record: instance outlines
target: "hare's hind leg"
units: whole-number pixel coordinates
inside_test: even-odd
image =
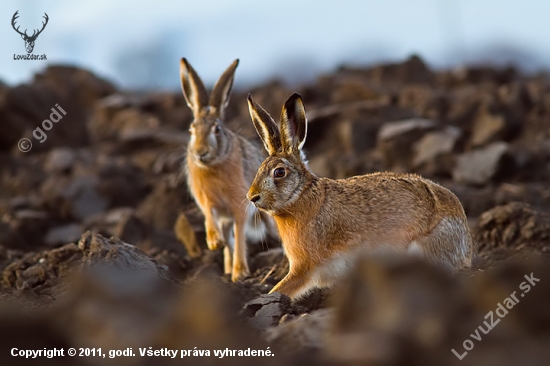
[[[223,236],[225,241],[224,254],[224,274],[232,274],[233,260],[234,238],[232,231],[233,223],[230,221],[226,221],[222,223],[222,228]]]
[[[233,263],[232,276],[232,281],[235,282],[246,277],[250,275],[250,271],[248,266],[247,257],[247,252],[245,236],[245,227],[246,219],[243,215],[236,218],[233,226],[235,243],[234,241]]]
[[[456,269],[464,267],[470,267],[473,253],[473,249],[472,240],[465,220],[458,218],[451,217],[442,219],[434,229],[427,235],[418,239],[410,245],[409,252],[422,252],[427,259],[437,264]]]
[[[232,274],[232,270],[233,264],[232,266],[233,261],[232,250],[228,244],[224,248],[224,274]]]

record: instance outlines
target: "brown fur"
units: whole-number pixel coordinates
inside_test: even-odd
[[[273,288],[271,292],[280,292],[295,299],[313,287],[331,285],[352,258],[365,250],[370,251],[389,249],[400,252],[419,249],[428,260],[453,268],[470,266],[473,252],[473,244],[462,205],[454,194],[442,186],[414,174],[377,173],[338,180],[317,177],[309,169],[300,151],[306,136],[307,124],[301,98],[295,93],[285,104],[282,115],[280,134],[275,132],[273,120],[249,97],[249,105],[253,121],[262,139],[270,155],[262,164],[248,193],[248,197],[258,208],[273,214],[290,264],[290,270],[287,276]],[[287,174],[282,178],[275,178],[276,168],[283,168]]]
[[[184,245],[190,257],[197,258],[201,256],[202,252],[197,242],[196,236],[192,226],[184,213],[180,213],[176,222],[174,226],[174,231],[177,237]]]
[[[238,63],[238,59],[227,69],[216,84],[209,99],[202,82],[194,70],[185,59],[182,59],[181,66],[182,87],[185,98],[194,115],[194,120],[190,127],[191,137],[187,150],[186,167],[188,185],[195,200],[205,217],[206,238],[208,247],[213,250],[224,248],[225,273],[231,274],[233,282],[249,275],[245,237],[248,219],[247,210],[256,210],[246,202],[246,192],[263,158],[261,150],[245,139],[225,127],[223,123],[224,110],[228,102],[235,70]],[[230,243],[234,237],[234,251],[231,250]],[[274,229],[274,225],[266,223],[267,229]]]

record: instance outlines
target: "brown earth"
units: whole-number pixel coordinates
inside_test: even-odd
[[[249,248],[252,277],[235,284],[222,274],[222,254],[206,249],[202,216],[189,195],[181,171],[191,115],[180,93],[125,93],[83,69],[57,66],[48,68],[29,84],[10,88],[0,83],[0,250],[0,365],[15,364],[10,349],[102,347],[103,351],[131,348],[138,356],[117,358],[116,365],[221,364],[434,365],[544,365],[550,358],[550,172],[550,78],[545,74],[526,76],[511,68],[474,67],[434,73],[416,56],[406,62],[363,69],[343,67],[295,90],[277,82],[234,93],[228,111],[229,127],[258,142],[249,119],[245,96],[249,91],[273,116],[293,90],[303,94],[310,123],[306,148],[313,172],[336,179],[381,170],[419,173],[452,189],[463,203],[479,246],[474,267],[455,276],[412,258],[367,258],[334,290],[318,290],[294,304],[285,296],[265,294],[285,275],[289,267],[277,240],[270,238]],[[531,275],[539,279],[489,334],[480,333],[480,341],[470,337],[494,310]],[[189,356],[175,359],[139,356],[140,347],[211,351],[211,357]],[[49,131],[43,145],[31,135],[57,102],[68,114]],[[89,357],[29,359],[27,364],[90,365],[109,363],[107,359]],[[215,357],[212,350],[249,348],[274,352],[275,357]],[[29,138],[34,146],[25,154],[17,148],[19,138]],[[475,344],[461,362],[450,350],[463,354],[467,338]]]

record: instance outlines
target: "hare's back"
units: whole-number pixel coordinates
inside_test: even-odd
[[[411,214],[415,216],[422,216],[433,219],[448,217],[456,217],[465,218],[464,210],[458,198],[449,190],[429,180],[414,174],[402,174],[386,172],[363,175],[338,181],[342,186],[342,190],[349,192],[343,196],[349,196],[352,202],[368,206],[369,210],[392,216]]]

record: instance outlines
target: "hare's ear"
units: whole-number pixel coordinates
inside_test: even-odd
[[[281,149],[281,144],[280,133],[277,125],[271,116],[258,104],[254,102],[250,94],[248,96],[248,104],[251,118],[258,134],[263,142],[266,149],[269,155],[273,155]]]
[[[215,108],[220,118],[223,119],[224,113],[229,101],[233,83],[235,71],[239,63],[237,58],[226,70],[219,79],[216,83],[214,87],[209,101],[209,105]]]
[[[205,87],[202,81],[196,72],[184,57],[182,58],[180,64],[180,73],[183,93],[186,100],[187,104],[196,116],[202,108],[207,106],[208,102],[208,95]]]
[[[304,145],[307,133],[307,122],[304,105],[301,96],[297,93],[293,93],[284,104],[281,115],[281,142],[283,150],[288,154],[299,153],[303,146]]]

